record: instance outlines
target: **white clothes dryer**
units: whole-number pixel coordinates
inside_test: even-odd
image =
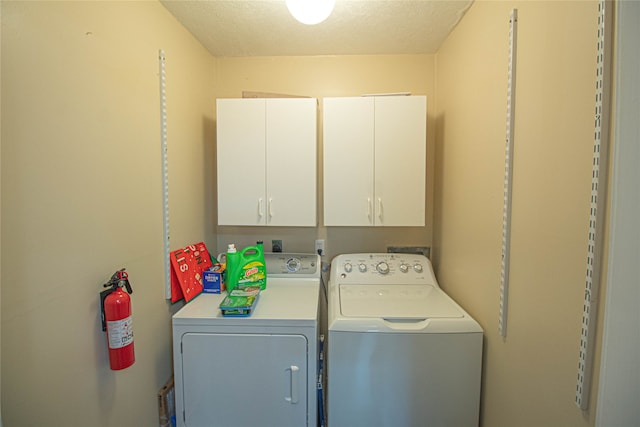
[[[481,326],[439,287],[429,259],[421,255],[374,253],[341,254],[332,260],[328,291],[327,404],[328,427],[408,427],[441,426],[457,427],[478,426],[479,418],[483,333]]]
[[[317,423],[317,386],[318,326],[321,267],[320,256],[309,254],[265,253],[267,276],[266,289],[262,291],[252,314],[248,317],[223,317],[218,306],[226,294],[202,294],[187,304],[172,317],[176,418],[178,427],[285,427],[315,427]]]

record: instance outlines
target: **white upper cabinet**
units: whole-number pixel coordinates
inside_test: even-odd
[[[329,226],[425,226],[426,148],[426,96],[380,96],[378,97],[324,98],[323,104],[324,200],[324,225]]]
[[[274,98],[262,99],[249,98],[245,99],[217,99],[217,165],[218,187],[218,225],[316,226],[316,132],[317,100],[309,98]]]

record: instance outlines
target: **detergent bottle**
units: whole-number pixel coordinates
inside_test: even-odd
[[[226,279],[225,283],[227,291],[230,292],[237,287],[254,286],[259,286],[261,290],[266,289],[266,267],[264,257],[263,242],[259,240],[255,246],[249,246],[238,252],[234,244],[230,244],[226,254],[227,261],[226,270]]]

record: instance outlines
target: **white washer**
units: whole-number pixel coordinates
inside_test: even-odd
[[[187,304],[173,316],[173,351],[177,425],[192,427],[250,427],[317,426],[317,355],[319,298],[321,266],[319,255],[269,253],[264,255],[267,268],[267,285],[250,317],[222,317],[219,306],[225,294],[202,294]]]
[[[328,427],[412,427],[439,426],[462,427],[479,425],[479,411],[483,331],[477,322],[438,287],[430,261],[421,255],[363,253],[338,255],[332,262],[328,291],[327,394]]]

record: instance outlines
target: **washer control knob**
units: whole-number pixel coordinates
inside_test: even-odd
[[[409,269],[409,266],[407,264],[403,263],[399,266],[400,271],[403,273],[407,273]]]
[[[350,273],[352,270],[352,264],[350,263],[346,263],[344,266],[344,268],[345,272]]]
[[[387,262],[383,261],[377,264],[376,269],[379,273],[384,275],[389,273],[389,266]]]
[[[287,270],[291,272],[296,272],[300,270],[301,264],[300,260],[296,258],[291,258],[287,260],[286,265]]]
[[[359,266],[359,271],[363,273],[367,271],[367,267],[366,264],[362,263],[360,263]]]
[[[423,268],[421,264],[417,263],[415,264],[414,264],[413,268],[415,272],[420,273],[423,271]]]

